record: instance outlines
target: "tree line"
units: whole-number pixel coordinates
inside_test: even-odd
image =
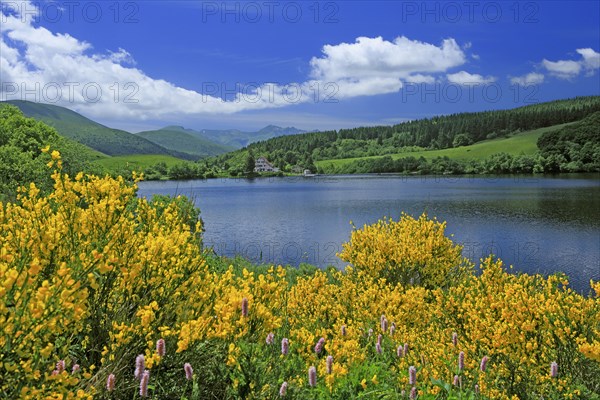
[[[595,112],[582,120],[555,130],[544,133],[539,137],[537,144],[539,151],[535,154],[512,155],[504,152],[493,154],[485,159],[464,161],[451,159],[447,157],[439,157],[431,159],[411,157],[406,157],[394,159],[390,156],[379,157],[364,159],[359,159],[349,163],[338,165],[333,164],[325,165],[322,172],[333,174],[381,173],[455,174],[492,174],[515,173],[548,173],[571,172],[600,172],[600,112]]]
[[[316,171],[313,161],[388,155],[410,150],[435,149],[443,149],[469,145],[486,140],[504,137],[524,131],[576,121],[600,110],[600,96],[588,96],[531,105],[512,109],[447,115],[407,122],[391,126],[361,127],[336,131],[314,132],[278,137],[254,143],[243,149],[216,157],[212,161],[225,170],[240,172],[248,152],[265,157],[282,171],[289,172],[297,165]]]

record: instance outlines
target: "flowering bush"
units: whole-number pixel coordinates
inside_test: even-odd
[[[446,223],[428,219],[424,213],[418,220],[404,213],[399,221],[395,221],[385,218],[370,226],[366,226],[359,230],[354,229],[349,243],[344,244],[340,258],[354,265],[356,270],[366,272],[374,279],[383,278],[392,283],[413,284],[433,288],[443,287],[454,284],[471,272],[473,266],[468,260],[462,256],[462,247],[453,243],[449,238],[444,235]]]
[[[202,251],[198,239],[202,231],[200,222],[190,227],[190,211],[185,202],[161,200],[159,204],[135,198],[136,187],[120,179],[78,175],[74,179],[60,172],[60,155],[52,152],[54,191],[43,197],[34,185],[21,189],[16,203],[0,204],[0,376],[0,392],[5,398],[58,399],[91,398],[298,398],[487,398],[500,399],[597,398],[600,391],[600,283],[591,283],[595,293],[587,297],[570,290],[565,276],[516,275],[505,272],[502,262],[491,257],[481,261],[481,273],[476,275],[460,253],[461,249],[443,234],[445,223],[404,215],[399,222],[385,220],[353,232],[351,242],[345,245],[342,257],[353,264],[344,271],[313,271],[304,273],[280,267],[243,268],[236,264],[223,269],[223,260]]]

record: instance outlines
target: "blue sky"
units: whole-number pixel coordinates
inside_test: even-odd
[[[600,94],[600,1],[528,1],[520,2],[474,1],[442,2],[400,1],[308,1],[304,2],[258,1],[235,2],[213,1],[71,1],[3,1],[0,42],[0,99],[29,99],[69,107],[110,126],[135,131],[176,124],[192,128],[235,128],[252,131],[268,124],[322,130],[365,125],[391,124],[411,119],[450,113],[512,107],[567,97]]]

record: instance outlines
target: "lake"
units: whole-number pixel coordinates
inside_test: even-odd
[[[217,254],[231,256],[238,254],[255,262],[297,265],[304,262],[324,267],[330,264],[342,269],[346,264],[336,257],[342,243],[348,241],[352,228],[350,221],[357,227],[372,223],[385,216],[397,219],[403,211],[416,217],[425,212],[447,222],[447,234],[453,234],[453,240],[465,246],[462,254],[476,261],[490,253],[495,254],[516,270],[531,273],[565,272],[570,278],[571,285],[578,290],[589,291],[589,279],[600,280],[600,180],[597,174],[551,177],[515,176],[491,177],[407,176],[392,175],[295,177],[244,179],[220,179],[185,181],[153,181],[139,183],[139,196],[150,197],[154,194],[185,195],[192,198],[201,211],[201,216],[205,224],[204,246],[212,246]]]

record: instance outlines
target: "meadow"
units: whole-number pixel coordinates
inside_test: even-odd
[[[121,178],[63,174],[60,153],[47,148],[54,187],[45,195],[33,184],[20,188],[15,202],[0,203],[0,328],[0,398],[49,399],[277,399],[598,399],[600,391],[600,282],[591,282],[589,293],[581,294],[569,289],[568,277],[516,274],[491,254],[476,266],[462,256],[462,248],[445,234],[446,223],[424,215],[415,218],[405,214],[398,220],[384,219],[370,226],[356,227],[338,257],[349,264],[343,271],[259,266],[210,254],[202,246],[202,224],[197,212],[186,198],[148,200],[136,198],[136,185]]]
[[[159,163],[164,163],[168,168],[184,162],[183,160],[169,155],[143,154],[137,154],[135,155],[113,156],[100,159],[93,162],[95,164],[105,168],[109,171],[130,170],[140,171],[150,167],[154,167]]]
[[[506,153],[514,156],[523,155],[533,155],[538,151],[537,142],[538,138],[544,133],[559,129],[570,124],[561,124],[518,133],[508,137],[482,141],[471,145],[437,150],[431,150],[425,149],[414,151],[406,151],[389,155],[394,159],[398,159],[408,157],[418,158],[423,157],[430,160],[439,157],[447,157],[452,160],[463,161],[468,161],[473,160],[482,161],[496,153]],[[316,166],[325,169],[330,166],[338,167],[358,160],[373,159],[379,158],[382,156],[374,156],[370,157],[364,157],[320,160],[315,162]]]

